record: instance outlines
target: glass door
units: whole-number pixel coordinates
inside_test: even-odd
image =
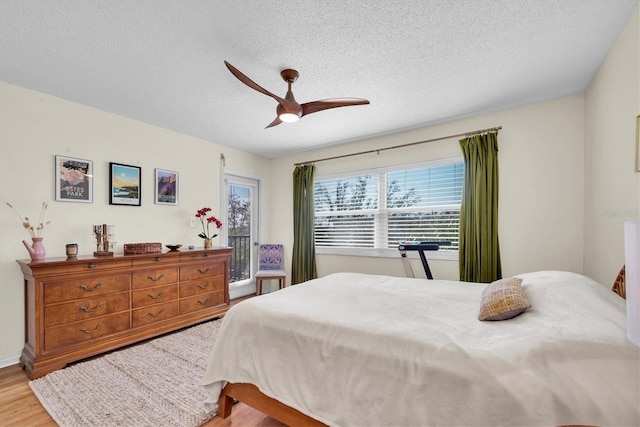
[[[227,205],[227,245],[233,248],[230,265],[230,288],[246,287],[248,292],[239,291],[242,295],[256,291],[252,287],[253,266],[257,257],[258,223],[259,180],[229,174],[225,174],[225,182]],[[232,292],[232,297],[242,296],[236,295]]]

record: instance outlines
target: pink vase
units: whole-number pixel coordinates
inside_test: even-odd
[[[43,238],[41,237],[33,237],[31,247],[28,242],[24,240],[22,241],[24,245],[28,251],[31,257],[32,261],[41,261],[45,259],[45,253],[46,255],[45,249],[42,242]]]

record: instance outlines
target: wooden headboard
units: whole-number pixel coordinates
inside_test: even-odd
[[[625,266],[623,265],[613,285],[612,290],[612,291],[616,293],[624,299],[626,299],[625,276]]]

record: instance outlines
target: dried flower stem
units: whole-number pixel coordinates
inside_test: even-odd
[[[41,231],[44,227],[44,218],[45,212],[48,206],[46,202],[43,202],[42,205],[41,212],[37,228],[39,236],[41,233]]]
[[[48,206],[46,202],[43,202],[39,219],[39,221],[36,227],[32,226],[28,217],[22,217],[16,209],[10,203],[6,202],[6,205],[10,207],[16,214],[20,220],[22,224],[23,228],[28,230],[32,238],[36,237],[40,237],[43,229],[45,225],[50,223],[50,221],[44,223],[45,212]]]

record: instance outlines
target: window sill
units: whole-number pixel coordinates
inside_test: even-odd
[[[391,249],[353,248],[320,248],[316,247],[315,250],[316,254],[325,255],[352,256],[372,257],[383,258],[396,258],[400,257],[398,249]],[[458,261],[458,251],[423,251],[428,260]],[[413,259],[419,259],[418,251],[407,251],[408,258]]]

